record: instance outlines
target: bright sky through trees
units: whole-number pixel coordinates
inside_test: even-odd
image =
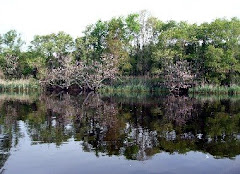
[[[53,32],[64,31],[75,37],[80,35],[87,25],[94,23],[99,19],[104,20],[108,20],[115,16],[128,15],[126,14],[138,12],[142,10],[147,10],[152,13],[152,15],[164,21],[171,20],[181,21],[181,20],[200,23],[205,21],[209,22],[216,18],[220,18],[224,17],[229,18],[234,17],[240,17],[240,1],[238,0],[193,0],[120,0],[90,0],[86,1],[76,0],[0,0],[0,33],[3,33],[12,29],[16,30],[22,34],[24,40],[28,41],[32,40],[33,35],[40,34],[48,34]]]

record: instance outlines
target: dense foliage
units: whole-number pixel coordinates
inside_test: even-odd
[[[75,84],[81,88],[98,89],[104,81],[123,76],[140,76],[163,79],[167,88],[172,89],[184,87],[190,87],[197,84],[212,84],[228,86],[235,84],[239,84],[240,66],[240,21],[238,18],[226,19],[217,19],[210,23],[203,23],[199,25],[173,21],[164,22],[154,17],[150,16],[148,12],[144,11],[138,14],[131,14],[126,17],[117,17],[107,21],[98,21],[94,24],[88,26],[81,37],[74,39],[68,34],[61,32],[54,34],[40,36],[40,35],[35,36],[28,48],[23,51],[22,47],[24,43],[18,33],[14,29],[4,34],[0,35],[0,78],[11,79],[25,78],[32,77],[37,79],[44,85],[68,87]]]

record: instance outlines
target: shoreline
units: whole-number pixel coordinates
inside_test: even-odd
[[[141,82],[142,83],[135,84],[127,83],[125,84],[105,85],[99,88],[96,92],[104,94],[122,94],[126,93],[147,94],[157,94],[159,93],[166,94],[170,93],[168,89],[162,86],[156,86],[153,84],[145,83],[145,84]],[[1,79],[0,82],[0,92],[12,92],[25,93],[46,90],[40,86],[40,82],[34,79],[27,79],[9,80],[5,80]],[[240,95],[240,87],[239,85],[225,86],[214,85],[208,84],[210,85],[198,86],[191,88],[189,88],[189,90],[187,94],[216,94],[222,95],[220,94],[229,95]],[[74,90],[75,89],[67,91],[68,92],[74,92]]]

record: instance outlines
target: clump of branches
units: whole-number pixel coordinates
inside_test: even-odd
[[[171,62],[171,63],[166,64],[164,71],[164,84],[170,91],[171,92],[178,92],[182,90],[187,90],[193,86],[194,86],[195,82],[195,77],[196,77],[191,67],[190,63],[185,60],[183,61],[177,61],[174,63]]]
[[[76,85],[82,90],[89,90],[94,91],[98,89],[102,84],[102,82],[106,79],[114,79],[116,76],[118,72],[117,64],[117,60],[110,54],[106,54],[102,56],[100,61],[93,61],[89,62],[83,61],[74,61],[71,56],[67,56],[63,59],[61,59],[60,66],[56,68],[50,69],[48,70],[46,76],[41,80],[41,84],[45,86],[59,87],[63,89],[69,89],[72,85]]]
[[[180,96],[176,97],[173,95],[171,95],[167,97],[164,105],[165,110],[165,114],[166,118],[170,121],[174,121],[177,125],[182,125],[186,124],[187,121],[192,119],[193,118],[197,115],[197,111],[195,107],[196,103],[196,101],[195,100],[185,96]]]
[[[49,68],[43,79],[41,79],[41,84],[44,86],[50,86],[59,87],[63,89],[65,88],[68,89],[71,85],[79,83],[78,82],[80,77],[78,77],[79,72],[78,71],[82,69],[81,64],[77,64],[72,62],[72,58],[70,56],[66,56],[65,58],[61,60],[61,63],[62,65],[56,68]],[[80,87],[81,87],[80,83],[79,86]]]
[[[19,77],[19,60],[18,62],[19,58],[19,57],[12,54],[7,54],[4,56],[5,66],[3,66],[3,70],[5,77],[8,77],[10,79]]]

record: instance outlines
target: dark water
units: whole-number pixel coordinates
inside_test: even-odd
[[[177,173],[190,174],[215,173],[240,174],[240,97],[217,97],[213,96],[205,97],[147,96],[101,96],[93,93],[88,95],[71,96],[66,94],[58,95],[45,95],[37,96],[0,94],[0,173],[13,174],[50,174],[55,173],[59,174],[74,173],[104,174],[108,173],[121,174],[125,173],[140,174],[173,174]]]

